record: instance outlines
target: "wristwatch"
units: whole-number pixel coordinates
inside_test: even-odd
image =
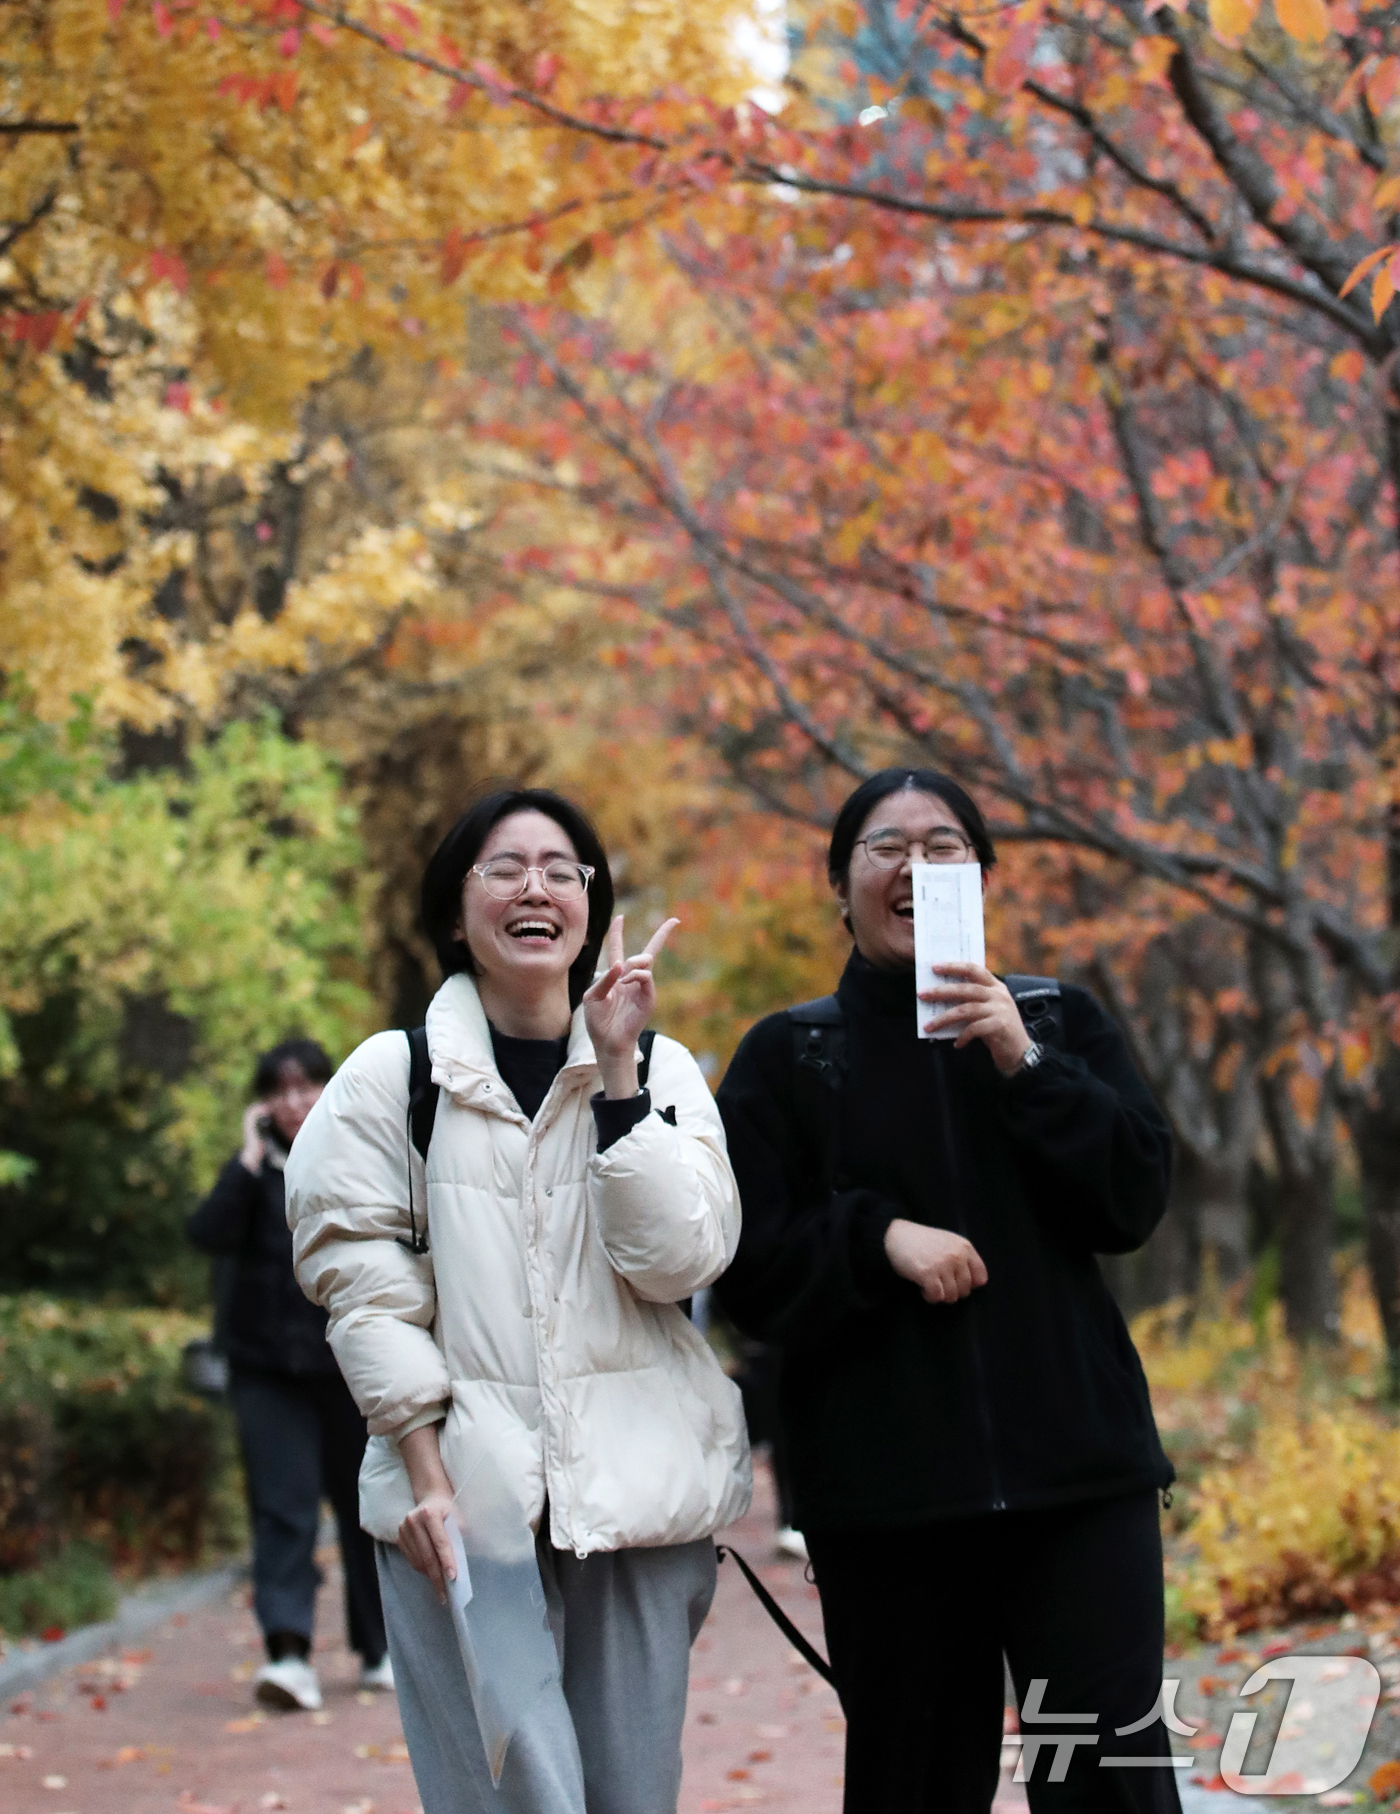
[[[1034,1069],[1042,1062],[1046,1054],[1045,1047],[1033,1039],[1012,1072],[1007,1073],[1008,1078],[1014,1078]]]

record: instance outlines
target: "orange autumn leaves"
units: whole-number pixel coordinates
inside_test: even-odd
[[[1374,319],[1379,323],[1400,287],[1400,241],[1380,247],[1360,261],[1350,274],[1339,292],[1339,299],[1347,296],[1369,275],[1374,274],[1371,292],[1371,303]],[[1400,196],[1400,177],[1391,180],[1395,183],[1396,194]]]

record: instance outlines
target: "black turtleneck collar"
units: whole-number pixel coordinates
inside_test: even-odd
[[[857,950],[853,950],[838,986],[837,994],[844,1008],[851,1012],[886,1017],[898,1017],[906,1021],[910,1035],[916,1034],[915,1005],[915,971],[912,965],[896,969],[882,969],[873,965]]]

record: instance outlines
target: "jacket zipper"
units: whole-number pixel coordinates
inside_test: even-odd
[[[1006,1510],[996,1457],[996,1445],[982,1349],[978,1334],[980,1318],[974,1292],[968,1304],[969,1336],[973,1360],[974,1388],[986,1449],[992,1492],[992,1511]],[[959,1220],[965,1222],[964,1197],[958,1164],[947,1077],[941,1059],[935,1061],[945,1144],[954,1197],[959,1207]],[[966,1236],[966,1228],[959,1230]]]

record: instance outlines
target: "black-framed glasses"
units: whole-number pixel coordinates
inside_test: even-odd
[[[584,896],[595,873],[594,866],[556,858],[543,865],[528,865],[513,857],[499,857],[473,866],[469,873],[479,876],[488,895],[502,901],[514,900],[526,892],[531,874],[539,874],[546,893],[557,902],[577,901]]]
[[[872,864],[881,869],[897,869],[907,861],[949,864],[977,861],[976,851],[969,841],[954,831],[939,829],[922,838],[907,838],[900,833],[884,832],[856,840],[857,845],[863,845]]]

